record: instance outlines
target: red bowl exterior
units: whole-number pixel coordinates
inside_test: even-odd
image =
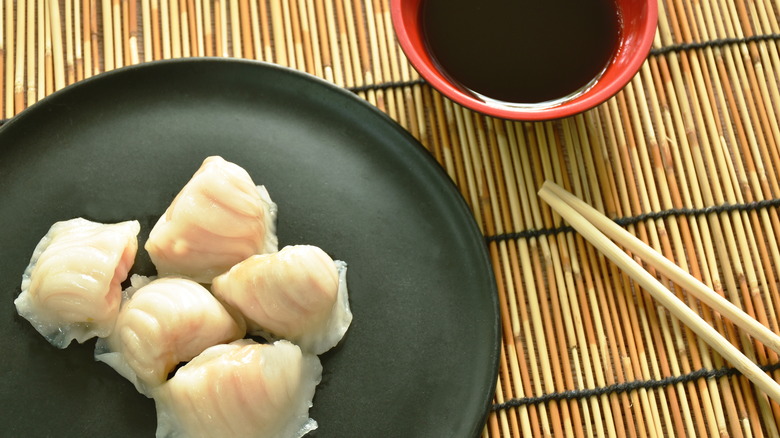
[[[616,55],[594,86],[575,98],[554,106],[538,108],[519,108],[489,104],[457,87],[438,70],[426,49],[420,25],[420,5],[423,0],[391,0],[391,15],[398,42],[412,65],[428,83],[450,99],[466,107],[485,114],[505,119],[531,121],[553,120],[577,114],[590,109],[606,101],[620,91],[636,74],[647,57],[655,35],[657,24],[657,4],[652,0],[617,0],[623,22],[622,37]]]

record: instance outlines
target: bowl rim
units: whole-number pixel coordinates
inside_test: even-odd
[[[653,1],[643,2],[646,6],[647,12],[641,24],[641,31],[635,40],[636,47],[626,61],[622,62],[623,67],[614,74],[614,78],[603,87],[586,93],[572,100],[555,106],[535,108],[502,106],[485,102],[476,97],[468,95],[448,81],[443,76],[431,63],[426,62],[411,41],[403,15],[405,0],[390,0],[391,18],[398,43],[414,68],[429,84],[451,100],[461,105],[486,115],[512,120],[527,121],[541,121],[558,119],[582,113],[608,100],[624,88],[637,73],[648,56],[656,33],[658,8],[657,3]]]

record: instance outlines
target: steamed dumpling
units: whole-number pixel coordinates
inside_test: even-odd
[[[322,368],[317,356],[302,354],[300,348],[286,341],[278,341],[273,344],[259,344],[249,340],[240,340],[235,342],[211,347],[187,364],[177,370],[172,378],[154,391],[157,414],[157,438],[231,437],[236,438],[298,438],[317,427],[316,422],[308,417],[316,386],[321,378]]]
[[[352,318],[348,302],[346,282],[346,263],[335,261],[319,247],[307,245],[286,246],[277,253],[252,256],[238,264],[225,273],[215,278],[212,285],[212,292],[220,299],[240,312],[246,319],[250,331],[257,334],[270,335],[272,339],[285,339],[297,344],[306,352],[321,354],[339,343],[351,322]]]
[[[134,261],[138,246],[137,237],[141,227],[137,221],[130,221],[113,224],[102,224],[80,218],[55,223],[35,248],[30,262],[23,275],[20,294],[14,302],[19,314],[26,319],[54,346],[64,349],[74,338],[79,344],[90,338],[107,336],[112,330],[121,303],[121,283],[126,279]]]
[[[255,185],[250,176],[244,169],[217,156],[205,158],[201,166],[179,193],[153,228],[145,246],[160,275],[183,275],[202,283],[208,283],[216,276],[253,254],[275,252],[278,246],[275,231],[276,207],[264,187]]]
[[[134,275],[131,280],[136,291],[130,290],[128,299],[121,307],[113,333],[108,337],[99,341],[96,347],[96,359],[106,362],[136,385],[140,392],[147,394],[148,389],[159,385],[166,381],[169,373],[181,362],[190,360],[207,348],[220,343],[226,343],[244,337],[245,331],[207,289],[192,280],[173,277],[160,278],[144,284],[144,279]]]

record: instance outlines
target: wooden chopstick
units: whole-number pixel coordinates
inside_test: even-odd
[[[727,360],[748,379],[775,401],[780,403],[780,385],[769,376],[677,297],[625,252],[606,236],[580,212],[567,202],[574,196],[570,194],[564,197],[568,192],[549,181],[544,183],[538,194],[562,217],[589,242],[611,260],[675,316]]]
[[[780,353],[780,337],[769,329],[699,280],[637,238],[589,205],[555,183],[545,182],[545,186],[608,237],[620,243],[626,248],[637,255],[664,275],[700,300],[716,310],[735,324],[776,352]]]

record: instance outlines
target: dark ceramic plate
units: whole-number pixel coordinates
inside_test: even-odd
[[[105,436],[154,436],[156,421],[154,405],[105,364],[92,361],[93,340],[61,350],[52,347],[16,314],[13,301],[20,291],[20,280],[34,247],[53,222],[79,216],[106,223],[138,218],[142,226],[139,244],[143,245],[152,225],[206,156],[219,155],[246,168],[257,184],[264,184],[279,207],[278,230],[280,245],[314,243],[349,264],[348,282],[354,320],[342,345],[322,356],[324,371],[310,414],[321,425],[312,437],[469,437],[479,434],[495,389],[499,340],[499,322],[495,284],[483,240],[463,199],[441,168],[409,134],[382,113],[350,93],[311,76],[277,66],[233,60],[193,59],[145,64],[104,74],[67,88],[30,107],[0,129],[0,267],[0,331],[0,423],[6,436],[100,437]],[[155,271],[144,251],[140,251],[133,272],[150,275]]]

